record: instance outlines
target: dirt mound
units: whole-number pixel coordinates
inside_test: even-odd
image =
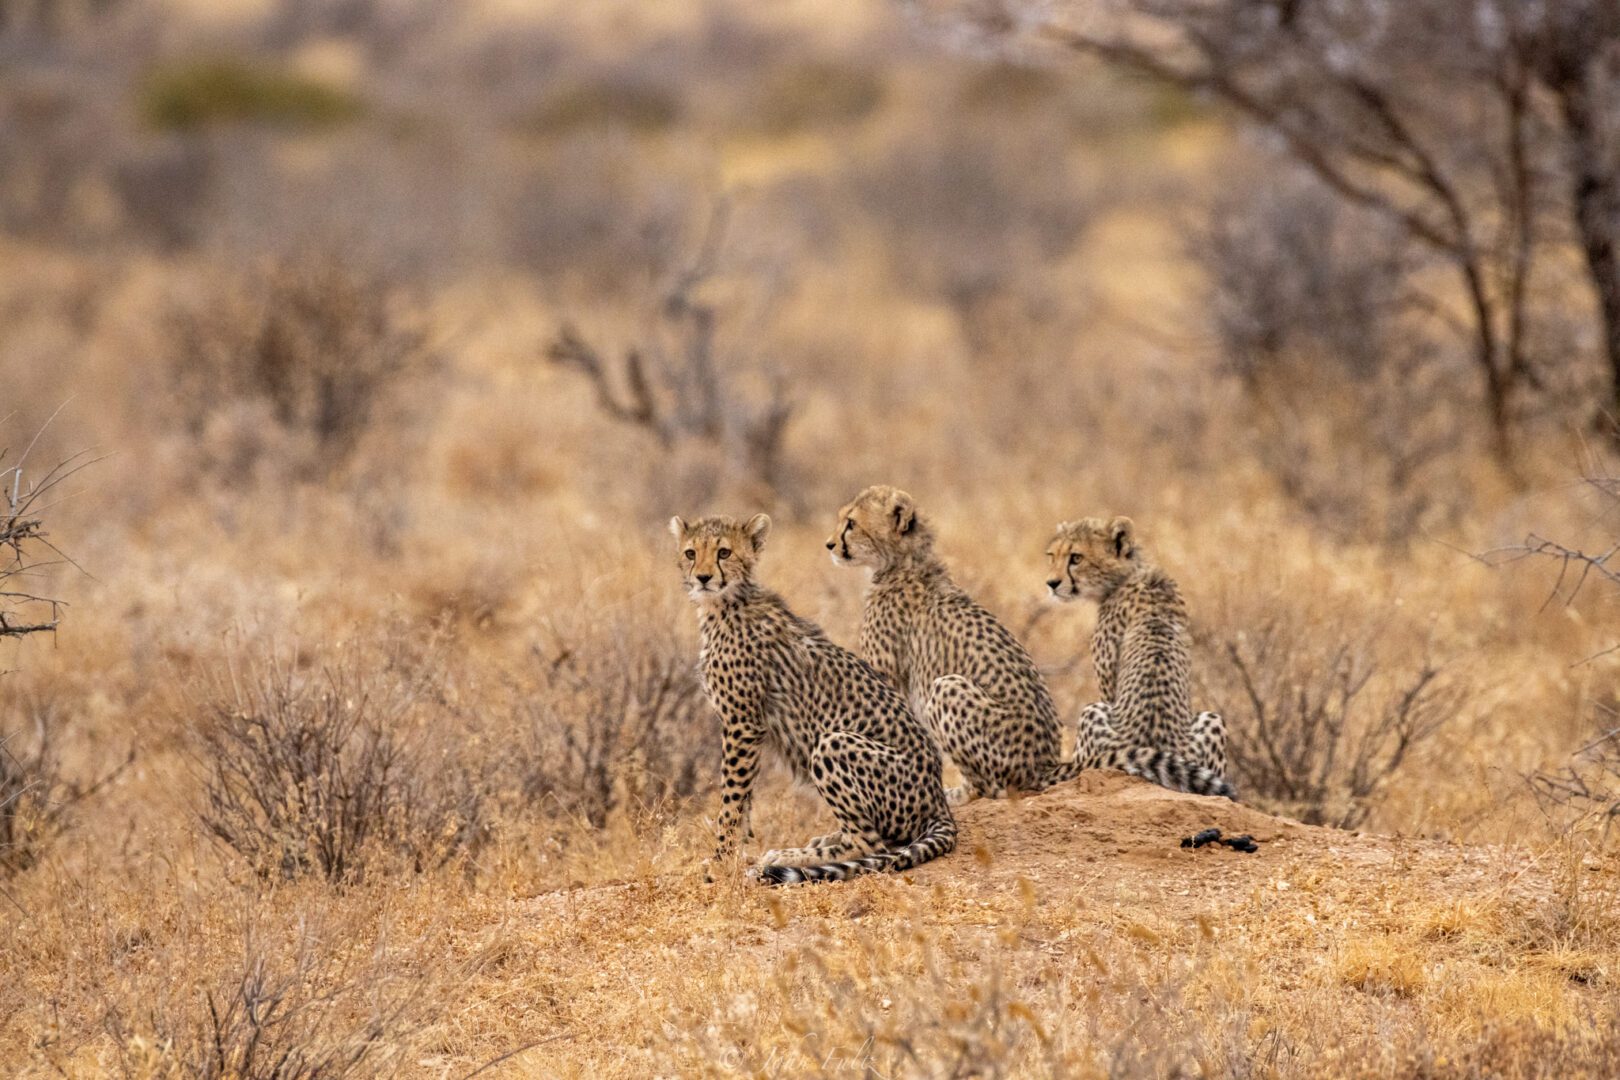
[[[1118,773],[1098,771],[1025,800],[980,800],[959,810],[961,832],[957,853],[912,872],[918,883],[960,882],[964,876],[977,877],[990,892],[1022,877],[1040,886],[1043,893],[1073,890],[1096,902],[1138,904],[1145,896],[1154,896],[1153,915],[1173,921],[1249,901],[1256,886],[1282,893],[1304,881],[1343,894],[1380,892],[1396,874],[1429,883],[1436,898],[1490,889],[1494,898],[1546,896],[1549,884],[1540,874],[1526,874],[1524,862],[1513,853],[1434,840],[1350,832],[1298,823],[1229,800],[1179,793]],[[1212,826],[1228,836],[1251,834],[1260,850],[1247,854],[1219,845],[1183,849],[1180,840]]]
[[[844,883],[769,889],[733,878],[706,885],[692,869],[546,893],[517,901],[517,954],[548,989],[548,1050],[571,1069],[616,1071],[628,1045],[644,1070],[674,1060],[677,1072],[708,1070],[717,1049],[764,1071],[809,1065],[793,1056],[800,1006],[834,1009],[825,1023],[856,1049],[910,1008],[909,1022],[950,1026],[962,1002],[992,1002],[998,985],[1020,985],[1054,1027],[1136,1025],[1130,1010],[1190,996],[1204,1002],[1219,1030],[1295,1029],[1326,1052],[1395,1009],[1435,1011],[1466,1024],[1473,999],[1492,1002],[1493,1017],[1544,1023],[1588,1009],[1609,955],[1535,946],[1542,926],[1560,924],[1554,873],[1522,852],[1336,831],[1273,817],[1238,802],[1176,793],[1121,774],[1099,772],[1023,800],[979,801],[960,809],[958,850],[906,874],[872,874]],[[1181,839],[1211,827],[1257,840],[1258,852],[1181,847]],[[788,1045],[755,1054],[762,1031]],[[767,820],[759,842],[777,841],[781,820]]]
[[[1283,838],[1345,836],[1272,816],[1230,800],[1182,794],[1114,772],[1093,771],[1073,782],[1029,798],[1013,800],[979,800],[959,810],[963,848],[970,851],[983,846],[993,858],[1038,862],[1062,852],[1066,858],[1145,860],[1155,864],[1190,856],[1179,845],[1180,839],[1214,826],[1227,835],[1249,834],[1263,844]]]

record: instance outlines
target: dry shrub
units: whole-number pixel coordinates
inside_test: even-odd
[[[1347,619],[1323,627],[1301,612],[1281,609],[1238,630],[1204,635],[1198,671],[1201,697],[1225,716],[1236,734],[1229,745],[1230,768],[1244,797],[1311,823],[1354,829],[1365,821],[1379,792],[1417,750],[1454,718],[1469,696],[1465,683],[1425,656],[1415,664],[1391,658],[1385,645],[1391,628],[1382,621],[1359,627]]]
[[[1491,1024],[1472,1039],[1441,1041],[1422,1027],[1401,1037],[1388,1053],[1396,1067],[1380,1062],[1378,1068],[1359,1068],[1350,1074],[1356,1076],[1403,1075],[1428,1078],[1512,1078],[1519,1080],[1600,1080],[1620,1074],[1620,1024],[1612,1010],[1596,1010],[1580,1023],[1561,1027],[1521,1023]]]
[[[179,992],[163,986],[136,1011],[127,1011],[132,997],[113,1003],[102,1023],[117,1042],[119,1063],[126,1076],[149,1078],[187,1077],[202,1080],[304,1080],[331,1077],[394,1076],[405,1063],[400,1059],[426,1021],[420,977],[403,976],[380,955],[347,949],[341,936],[325,935],[307,923],[300,926],[292,954],[280,953],[254,932],[246,935],[239,963],[225,975],[198,985],[183,976]]]
[[[1570,978],[1584,981],[1607,977],[1601,964],[1587,965],[1581,958],[1600,954],[1620,936],[1620,890],[1612,872],[1617,836],[1615,823],[1620,814],[1620,727],[1612,727],[1577,750],[1561,767],[1536,770],[1526,778],[1535,800],[1559,838],[1554,848],[1555,888],[1551,902],[1520,930],[1523,948],[1573,958]],[[1606,710],[1606,723],[1612,725],[1617,718],[1615,710]]]
[[[657,636],[620,627],[617,632],[584,641],[575,640],[548,655],[537,653],[535,684],[525,688],[518,721],[526,739],[518,765],[518,787],[526,802],[541,804],[600,828],[612,813],[631,804],[647,806],[707,793],[718,774],[719,734],[692,658]]]
[[[926,931],[885,935],[855,924],[835,952],[813,945],[795,946],[776,962],[768,996],[747,993],[726,995],[707,1010],[668,1026],[672,1072],[699,1075],[746,1075],[940,1077],[1064,1076],[1073,1072],[1056,997],[1050,989],[1021,986],[1009,976],[997,953],[1018,939],[1019,930],[1009,927],[954,956],[939,949]],[[903,921],[906,926],[925,927],[934,915],[926,903],[918,903]],[[778,926],[786,925],[784,913],[772,904]]]
[[[175,406],[199,456],[197,466],[229,482],[247,480],[268,464],[279,476],[308,480],[325,479],[348,462],[367,433],[389,407],[398,405],[402,383],[426,370],[428,359],[422,336],[394,310],[387,282],[330,258],[287,260],[259,273],[224,281],[200,305],[172,312],[169,321],[169,371]]]
[[[1338,978],[1345,984],[1367,992],[1392,995],[1398,997],[1411,997],[1422,991],[1427,981],[1423,957],[1396,938],[1382,936],[1349,941],[1337,959],[1335,967]]]
[[[982,915],[998,929],[972,932],[948,942],[931,930],[941,911],[922,894],[872,919],[842,923],[836,909],[845,905],[865,915],[870,897],[835,902],[830,916],[841,923],[836,942],[799,943],[772,961],[771,974],[757,990],[738,991],[728,980],[667,1021],[667,1072],[684,1075],[727,1076],[1007,1077],[1264,1075],[1270,1047],[1247,1038],[1243,1006],[1190,992],[1213,963],[1207,950],[1197,945],[1173,969],[1072,935],[1043,961],[1020,968],[1007,961],[1030,936],[1045,940],[1048,930],[1036,912],[1036,887],[1026,879],[1021,883],[1022,906]],[[770,904],[778,929],[792,925],[784,907]]]
[[[68,724],[60,701],[39,691],[20,696],[4,722],[0,722],[0,878],[36,866],[54,841],[70,826],[76,808],[115,778],[129,765],[129,760],[87,783],[71,779],[62,771],[61,746]]]
[[[311,668],[271,659],[250,662],[244,671],[232,669],[226,681],[200,708],[201,756],[204,771],[202,821],[208,831],[265,877],[293,878],[314,873],[336,883],[358,879],[377,856],[400,860],[416,872],[436,867],[477,848],[490,831],[486,786],[465,763],[454,762],[427,737],[433,720],[443,721],[432,671],[358,649]]]

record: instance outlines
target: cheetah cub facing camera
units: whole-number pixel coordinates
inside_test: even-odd
[[[1131,519],[1119,516],[1110,521],[1092,518],[1060,524],[1047,552],[1049,567],[1047,586],[1058,600],[1093,599],[1100,605],[1091,645],[1093,660],[1103,700],[1083,709],[1078,732],[1081,757],[1107,747],[1146,746],[1169,751],[1191,763],[1210,778],[1209,793],[1236,796],[1224,779],[1226,735],[1223,719],[1212,711],[1193,714],[1191,704],[1188,616],[1176,583],[1150,560],[1137,542]]]
[[[840,511],[839,524],[827,543],[836,564],[866,567],[872,576],[863,612],[859,652],[896,685],[964,776],[965,783],[947,793],[954,805],[981,795],[1000,797],[1012,791],[1035,792],[1078,775],[1084,767],[1112,767],[1195,793],[1218,791],[1207,771],[1195,769],[1166,751],[1145,747],[1099,746],[1068,760],[1061,757],[1061,723],[1047,688],[1027,651],[1000,622],[955,584],[933,549],[934,533],[909,494],[886,485],[867,488]]]
[[[813,785],[831,807],[841,829],[798,848],[767,852],[749,873],[771,884],[846,879],[868,871],[906,870],[952,851],[957,831],[942,788],[940,753],[894,689],[867,663],[830,641],[818,626],[792,613],[777,594],[754,583],[754,570],[771,522],[761,513],[744,522],[724,517],[671,521],[686,590],[698,610],[701,641],[700,666],[708,698],[723,723],[723,770],[717,863],[734,853],[739,833],[748,829],[752,787],[766,746],[781,754],[799,780]]]

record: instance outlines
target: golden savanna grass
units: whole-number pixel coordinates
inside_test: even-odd
[[[48,513],[50,538],[75,559],[34,582],[70,602],[58,634],[0,644],[0,733],[26,758],[49,725],[64,827],[0,885],[0,1072],[42,1076],[613,1075],[1603,1076],[1620,1069],[1620,882],[1602,823],[1536,801],[1524,775],[1564,766],[1620,702],[1615,602],[1595,586],[1548,603],[1558,567],[1471,558],[1535,532],[1589,547],[1612,532],[1577,477],[1613,464],[1555,415],[1530,418],[1517,477],[1464,441],[1414,495],[1317,457],[1310,500],[1280,479],[1247,395],[1217,357],[1192,236],[1198,211],[1253,150],[1204,107],[1080,63],[1030,74],[924,39],[888,7],[697,5],[487,5],[373,40],[337,20],[276,35],[253,5],[232,15],[130,5],[123,16],[166,31],[76,104],[142,153],[212,153],[196,219],[115,214],[118,169],[76,171],[58,220],[30,219],[0,242],[0,443],[19,449],[64,401],[30,458],[52,462],[86,446],[103,456]],[[761,577],[840,642],[854,642],[862,581],[828,564],[821,545],[837,505],[879,481],[916,495],[958,580],[1027,642],[1067,716],[1094,697],[1087,612],[1044,602],[1042,547],[1060,519],[1126,513],[1188,597],[1202,703],[1224,709],[1235,744],[1257,745],[1245,671],[1281,716],[1315,701],[1344,741],[1316,791],[1280,792],[1255,751],[1251,801],[1221,806],[1103,775],[1025,801],[967,807],[959,851],[908,876],[778,892],[700,879],[719,752],[691,672],[698,641],[664,526],[670,515],[769,510],[775,522]],[[242,54],[258,66],[230,108],[282,110],[294,120],[202,119],[199,135],[140,126],[145,75]],[[241,724],[280,708],[290,724],[345,723],[332,767],[224,810],[219,777],[271,738]],[[315,793],[370,752],[391,762],[366,834],[334,869],[318,853],[353,824]],[[1353,753],[1429,667],[1419,737],[1392,771],[1350,788]],[[548,359],[566,325],[598,355],[619,411],[634,412],[627,354],[646,360],[665,431],[611,411],[579,366]],[[759,843],[773,847],[826,829],[816,797],[771,772],[755,805]],[[1336,448],[1358,387],[1318,372],[1294,430],[1301,446]],[[718,433],[704,430],[686,363],[712,316]],[[1259,854],[1180,850],[1177,839],[1209,824],[1259,838]],[[774,403],[790,410],[769,476],[750,437]],[[302,79],[338,94],[331,118],[301,127]],[[262,825],[269,846],[246,852],[223,833]]]

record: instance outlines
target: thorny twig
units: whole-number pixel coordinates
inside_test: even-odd
[[[1620,726],[1614,726],[1600,734],[1571,755],[1571,763],[1556,771],[1542,770],[1529,774],[1525,778],[1537,800],[1545,807],[1565,807],[1592,812],[1603,819],[1605,830],[1613,819],[1620,816]],[[1613,720],[1615,710],[1608,710]]]
[[[1620,540],[1598,551],[1585,551],[1532,533],[1520,544],[1491,549],[1473,556],[1478,562],[1494,567],[1531,558],[1549,559],[1558,562],[1558,574],[1542,604],[1541,611],[1559,600],[1566,606],[1571,605],[1591,580],[1605,581],[1610,585],[1620,589]],[[1582,479],[1583,483],[1608,499],[1620,502],[1620,478],[1588,472]],[[1620,650],[1618,643],[1588,656],[1572,665],[1578,667]]]
[[[43,431],[58,414],[53,413],[14,464],[0,469],[0,637],[15,637],[56,630],[66,601],[14,587],[17,581],[45,568],[62,562],[83,569],[48,538],[43,515],[60,501],[44,499],[74,475],[100,460],[81,450],[45,470],[36,480],[24,476],[29,458]],[[43,548],[58,556],[54,559],[39,559],[36,554]],[[49,615],[19,613],[38,612],[44,607]],[[8,451],[0,448],[0,465]]]

